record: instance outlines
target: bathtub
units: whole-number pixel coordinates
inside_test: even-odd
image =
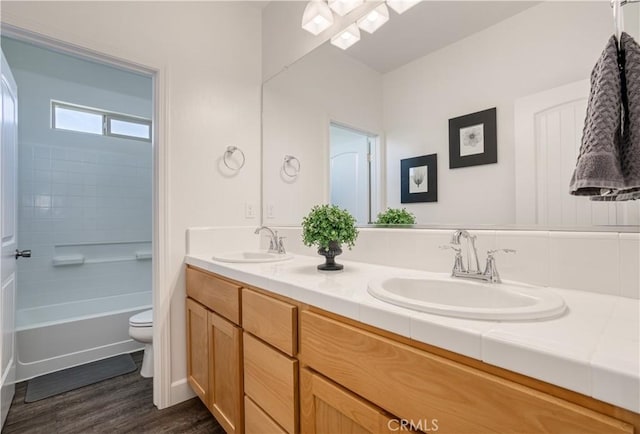
[[[144,344],[133,341],[128,334],[128,320],[131,315],[152,308],[152,296],[150,291],[145,291],[120,295],[18,310],[16,314],[16,348],[17,354],[16,381],[23,381],[37,376],[120,354],[144,349]]]

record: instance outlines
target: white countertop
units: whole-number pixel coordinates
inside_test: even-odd
[[[343,272],[320,272],[315,268],[324,258],[296,255],[292,260],[274,263],[224,263],[200,256],[186,256],[186,263],[317,307],[412,339],[439,347],[554,384],[636,412],[640,414],[640,300],[581,291],[553,288],[563,297],[568,306],[568,312],[556,319],[538,321],[510,322],[468,320],[423,313],[389,304],[376,299],[367,292],[368,280],[390,276],[417,277],[443,276],[440,274],[347,261],[338,261],[346,266]]]

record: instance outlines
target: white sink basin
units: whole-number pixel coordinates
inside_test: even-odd
[[[293,258],[293,255],[289,254],[284,254],[272,253],[265,251],[238,251],[234,252],[226,252],[214,255],[212,259],[220,262],[239,263],[261,263],[285,261]]]
[[[562,314],[567,308],[561,296],[549,289],[512,283],[487,283],[457,278],[444,278],[422,279],[393,277],[369,282],[367,291],[375,297],[389,303],[424,312],[461,318],[491,320],[529,320],[556,317]]]

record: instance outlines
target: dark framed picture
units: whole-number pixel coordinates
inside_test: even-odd
[[[430,202],[437,202],[437,154],[428,155],[401,160],[401,203]]]
[[[486,110],[455,118],[449,120],[449,169],[496,163],[497,163],[497,141],[496,108]]]

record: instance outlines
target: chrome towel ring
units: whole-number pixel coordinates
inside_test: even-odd
[[[235,146],[228,146],[223,156],[223,162],[227,168],[234,171],[238,171],[244,166],[245,162],[245,155],[242,150]],[[241,156],[241,160],[240,165],[230,164],[230,160],[235,152],[239,152]]]
[[[300,171],[301,167],[300,161],[294,156],[290,155],[285,155],[284,160],[282,166],[282,170],[285,175],[291,178],[297,177]]]

